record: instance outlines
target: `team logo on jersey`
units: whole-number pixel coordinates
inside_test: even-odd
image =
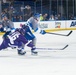
[[[76,21],[72,21],[70,27],[75,27],[76,25]]]
[[[61,22],[55,22],[55,28],[60,28],[61,26]]]

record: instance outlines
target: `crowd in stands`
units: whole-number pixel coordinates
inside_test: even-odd
[[[30,5],[25,5],[27,6],[22,5],[15,7],[14,7],[12,3],[10,6],[3,9],[1,15],[2,16],[6,14],[8,18],[14,22],[21,22],[25,21],[32,16],[33,12],[34,13]],[[58,20],[67,20],[67,17],[64,15],[59,14],[61,13],[57,14],[50,14],[50,15],[47,13],[43,13],[45,14],[40,13],[40,21],[45,21]],[[72,14],[69,14],[68,18],[69,20],[73,20],[76,19]]]
[[[17,8],[18,7],[14,8],[13,5],[12,5],[7,8],[3,9],[2,13],[1,14],[1,18],[3,15],[7,15],[8,18],[14,22],[19,22],[26,21],[29,17],[30,19],[30,17],[32,14],[33,13],[31,9],[31,6],[27,5],[24,7],[23,8],[23,4],[21,7]]]

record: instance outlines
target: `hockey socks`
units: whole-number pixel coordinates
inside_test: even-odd
[[[33,55],[37,55],[38,53],[39,52],[35,51],[36,47],[33,47],[31,50],[31,54]]]
[[[29,47],[31,47],[31,54],[36,54],[39,53],[35,51],[36,47],[34,46],[32,42],[28,41],[30,42],[26,45]]]

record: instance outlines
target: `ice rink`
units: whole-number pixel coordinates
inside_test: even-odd
[[[41,48],[39,47],[46,48],[62,48],[66,45],[68,44],[69,46],[64,50],[36,50],[38,51],[38,55],[36,56],[31,55],[30,48],[26,47],[25,48],[26,52],[27,52],[25,56],[20,56],[17,54],[17,50],[15,49],[13,49],[9,48],[8,50],[4,50],[0,52],[0,75],[76,75],[76,31],[73,31],[71,35],[67,36],[62,36],[50,34],[40,35],[42,34],[35,33],[35,34],[37,38],[37,48]],[[63,34],[67,34],[70,32],[68,31],[59,31],[57,33]],[[0,38],[0,43],[2,40],[1,41],[2,37],[0,37]]]

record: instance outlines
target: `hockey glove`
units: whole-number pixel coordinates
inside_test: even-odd
[[[41,30],[40,33],[40,34],[44,34],[42,35],[46,34],[45,30]]]

